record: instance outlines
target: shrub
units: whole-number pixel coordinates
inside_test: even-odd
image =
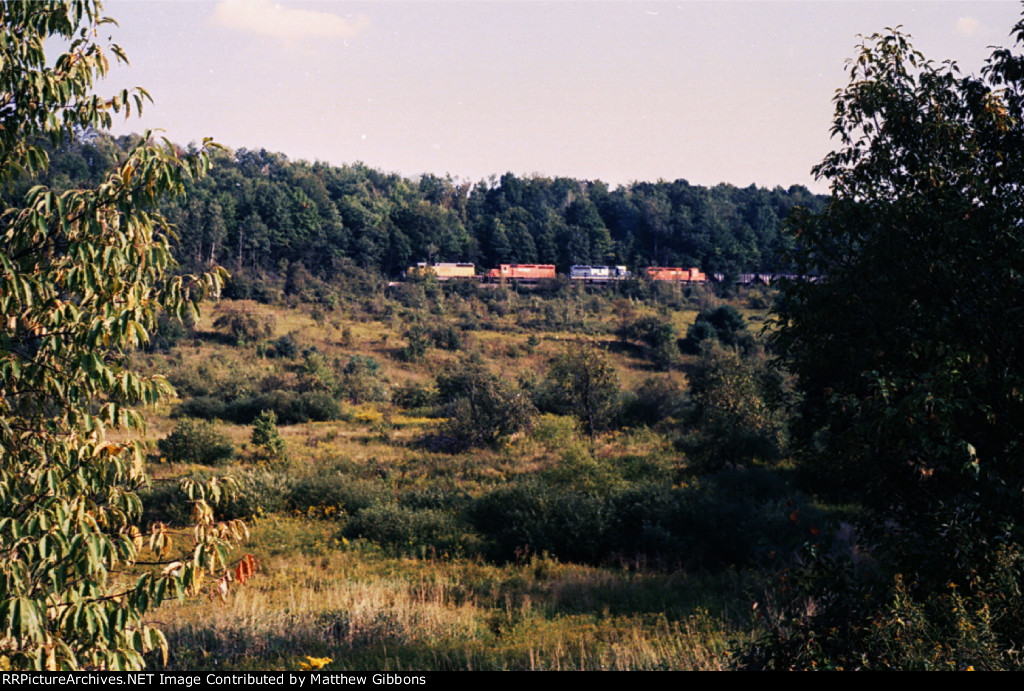
[[[236,492],[219,511],[225,519],[258,517],[267,514],[288,510],[295,482],[285,474],[265,469],[247,469],[232,474],[237,484]]]
[[[439,397],[444,404],[444,414],[448,419],[443,428],[443,433],[452,446],[459,448],[495,444],[521,431],[529,429],[537,411],[524,393],[492,373],[480,363],[466,362],[456,371],[441,374],[437,378]]]
[[[378,374],[380,365],[373,357],[356,355],[352,357],[343,369],[339,389],[340,395],[347,397],[352,403],[357,404],[365,402],[384,402],[388,400],[388,391]]]
[[[410,381],[406,384],[395,388],[392,393],[392,401],[401,408],[410,409],[426,408],[435,404],[437,400],[437,392],[426,386],[420,385]]]
[[[184,318],[180,319],[163,311],[158,314],[156,329],[151,337],[147,350],[152,351],[168,351],[175,347],[184,339],[193,337],[195,330],[195,320],[191,312],[186,312]]]
[[[278,358],[295,359],[299,353],[299,347],[292,334],[287,334],[276,339],[268,345],[265,351],[265,356],[273,358]]]
[[[391,548],[400,553],[420,553],[428,549],[432,552],[451,555],[463,553],[465,549],[467,529],[460,524],[455,513],[429,508],[418,508],[389,503],[370,507],[360,512],[348,522],[343,532],[347,537],[362,537]]]
[[[404,361],[411,362],[420,360],[425,354],[431,343],[429,335],[426,329],[419,325],[414,325],[406,331],[405,336],[408,344],[399,350],[399,358]]]
[[[277,416],[272,410],[264,410],[255,420],[251,436],[251,442],[261,456],[273,460],[277,460],[283,457],[285,449],[285,442],[277,428]]]
[[[723,305],[712,310],[705,310],[700,312],[688,331],[685,346],[686,351],[692,353],[698,352],[702,343],[711,339],[715,339],[723,344],[731,346],[738,346],[748,349],[754,345],[753,338],[746,329],[746,322],[738,310],[730,305]]]
[[[299,479],[294,484],[291,496],[291,506],[297,510],[304,511],[311,507],[336,507],[353,516],[370,507],[392,501],[392,491],[379,480],[367,480],[339,473],[325,475],[315,475]]]
[[[659,376],[645,379],[632,396],[625,399],[621,410],[620,421],[624,426],[647,425],[652,426],[660,422],[682,419],[685,413],[687,401],[686,391],[676,379],[670,376]]]
[[[170,435],[158,442],[158,447],[167,459],[174,462],[213,465],[228,461],[234,454],[234,448],[229,438],[216,430],[213,424],[207,421],[186,418],[178,421]]]
[[[618,377],[607,354],[596,347],[582,342],[575,342],[568,345],[565,351],[552,361],[546,383],[538,392],[538,398],[546,412],[576,415],[587,433],[593,438],[596,432],[605,428],[616,414],[619,394]]]
[[[764,397],[765,379],[757,364],[749,358],[743,358],[736,350],[711,343],[702,348],[700,359],[691,376],[691,393],[693,404],[690,419],[693,429],[684,440],[684,447],[692,458],[706,469],[758,459],[769,461],[777,460],[781,455],[784,427],[779,415]]]
[[[668,369],[679,360],[679,350],[677,344],[677,336],[675,328],[671,321],[654,315],[649,315],[636,320],[629,324],[622,327],[619,331],[620,337],[626,340],[642,341],[647,347],[649,359],[660,369]]]
[[[273,332],[275,320],[273,315],[258,313],[250,309],[239,307],[228,307],[214,322],[214,326],[225,331],[239,344],[255,342],[268,338]]]
[[[529,554],[549,553],[560,559],[594,562],[607,552],[606,541],[609,525],[603,502],[598,498],[579,492],[552,488],[536,480],[532,479],[511,486],[498,489],[479,498],[470,509],[470,518],[474,526],[490,544],[490,554],[495,559],[507,561]]]
[[[451,351],[455,351],[459,350],[463,347],[461,334],[458,328],[451,325],[446,325],[431,330],[430,334],[430,338],[435,347]]]

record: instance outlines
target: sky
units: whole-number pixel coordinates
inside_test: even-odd
[[[104,32],[127,53],[131,66],[114,68],[99,88],[103,93],[141,85],[154,97],[141,116],[115,125],[115,134],[155,129],[180,145],[210,137],[230,148],[268,149],[298,159],[341,165],[356,162],[414,178],[425,172],[474,182],[507,172],[603,180],[613,186],[638,181],[687,179],[691,184],[776,187],[800,184],[825,193],[828,183],[814,180],[810,169],[831,150],[832,97],[846,82],[845,63],[863,37],[898,25],[913,37],[913,46],[937,62],[953,58],[967,74],[979,71],[992,46],[1012,44],[1010,31],[1023,12],[1019,2],[719,1],[715,2],[430,0],[361,2],[284,0],[108,0],[104,10],[119,23]]]

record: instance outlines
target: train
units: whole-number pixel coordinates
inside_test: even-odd
[[[476,278],[475,264],[469,263],[439,263],[429,264],[425,262],[420,262],[413,266],[408,268],[406,272],[406,276],[425,276],[431,273],[436,276],[439,281],[446,281],[454,279],[466,278],[471,279]]]
[[[527,284],[556,279],[557,275],[555,264],[501,264],[497,267],[478,274],[473,263],[432,263],[420,262],[406,270],[406,277],[433,275],[440,281],[463,280],[477,280],[489,283],[508,281]],[[714,273],[710,277],[696,267],[653,267],[647,267],[643,273],[648,280],[687,284],[703,284],[711,281],[722,283],[727,279],[723,273]],[[584,265],[572,265],[568,277],[573,281],[596,284],[605,283],[633,278],[633,274],[624,266]],[[797,280],[804,278],[795,274],[771,273],[742,273],[735,276],[735,283],[742,285],[761,283],[768,285],[779,279]]]
[[[703,283],[707,282],[707,275],[695,267],[685,269],[678,267],[647,267],[646,270],[647,277],[651,280],[676,282],[685,283]]]
[[[525,282],[535,282],[539,280],[556,278],[556,269],[554,265],[548,264],[500,264],[498,268],[489,270],[484,276],[492,281],[504,279]]]
[[[588,282],[601,283],[614,280],[623,280],[631,277],[632,273],[624,266],[602,266],[580,265],[574,265],[570,267],[569,279]]]

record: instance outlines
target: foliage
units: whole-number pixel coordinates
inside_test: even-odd
[[[597,431],[605,429],[614,416],[618,404],[619,388],[618,377],[606,352],[592,345],[581,342],[575,342],[568,345],[565,351],[553,360],[549,369],[547,395],[549,400],[556,408],[555,412],[572,414],[578,417],[586,432],[593,438]]]
[[[195,321],[191,313],[186,313],[181,319],[161,311],[158,316],[156,327],[146,350],[168,351],[185,339],[193,336],[195,331]]]
[[[339,389],[340,394],[348,398],[352,403],[357,404],[365,402],[382,402],[388,400],[388,392],[386,387],[379,377],[380,364],[374,357],[354,355],[343,368]]]
[[[637,387],[636,391],[625,395],[619,419],[624,426],[648,425],[653,426],[663,421],[670,425],[682,419],[688,402],[686,392],[681,383],[671,375],[660,376],[647,378]]]
[[[694,353],[698,352],[702,343],[709,340],[716,340],[724,345],[749,347],[752,343],[751,336],[747,333],[745,320],[736,308],[730,305],[723,305],[712,310],[702,310],[698,315],[688,331],[685,345],[688,352]]]
[[[776,342],[802,390],[800,435],[808,464],[828,458],[823,485],[855,487],[885,518],[899,520],[910,534],[930,532],[933,510],[975,506],[988,517],[977,526],[991,537],[1024,519],[1019,499],[1024,477],[1019,461],[1024,444],[1024,360],[1019,356],[1024,337],[1024,252],[1024,199],[1017,193],[1024,178],[1024,58],[997,49],[980,77],[961,77],[954,64],[934,65],[912,49],[906,36],[897,32],[868,38],[850,67],[851,85],[837,94],[834,133],[843,145],[814,170],[831,181],[836,197],[822,217],[803,216],[798,222],[804,268],[823,275],[819,281],[789,285],[780,309]],[[1018,41],[1024,40],[1024,21],[1015,28]]]
[[[689,456],[703,469],[718,468],[752,460],[773,461],[779,458],[782,450],[784,425],[779,412],[770,404],[764,392],[769,379],[752,356],[742,357],[738,351],[712,341],[702,347],[700,357],[691,374],[690,390],[692,407],[689,418],[693,430],[683,442]]]
[[[391,547],[401,553],[406,553],[455,556],[465,551],[467,542],[472,546],[476,542],[467,535],[467,531],[454,513],[430,508],[411,507],[392,503],[382,503],[362,510],[346,524],[344,534],[349,537],[362,537]]]
[[[304,392],[317,392],[333,395],[339,387],[334,370],[331,366],[326,357],[315,349],[305,351],[302,363],[298,366],[299,384],[299,391]]]
[[[178,227],[177,256],[189,268],[219,263],[234,270],[225,295],[267,303],[287,299],[331,306],[334,295],[366,297],[383,294],[412,309],[439,308],[450,284],[440,284],[431,276],[388,288],[384,278],[397,278],[416,261],[472,262],[484,269],[504,261],[552,263],[564,274],[572,264],[604,264],[611,260],[636,267],[652,265],[699,266],[706,271],[769,271],[785,269],[784,252],[793,242],[781,233],[782,221],[796,204],[819,209],[824,199],[797,185],[787,189],[739,188],[724,184],[707,189],[682,180],[634,183],[611,190],[602,182],[505,174],[498,180],[474,184],[440,180],[435,183],[406,179],[358,164],[339,166],[288,160],[283,154],[242,149],[214,157],[212,175],[192,186],[188,202],[167,202],[167,214]],[[52,152],[60,177],[77,181],[94,175],[99,149],[116,152],[124,144],[99,134],[93,145],[78,142]],[[650,291],[676,304],[683,293],[677,287],[632,281],[631,293]],[[473,287],[464,281],[457,289],[469,292]],[[549,288],[562,291],[567,281]]]
[[[667,369],[679,360],[679,350],[677,344],[677,334],[674,326],[670,320],[653,315],[649,315],[638,319],[620,329],[620,336],[627,340],[637,340],[642,342],[649,348],[651,360],[661,369]]]
[[[435,402],[437,393],[427,386],[422,386],[410,381],[404,385],[395,387],[392,393],[392,401],[397,405],[406,409],[417,409],[432,406]]]
[[[1003,671],[1023,668],[1020,649],[1005,644],[1019,635],[1021,603],[1021,553],[1015,545],[999,545],[977,565],[980,577],[970,584],[950,581],[936,591],[919,589],[902,574],[895,574],[890,581],[864,577],[851,557],[819,543],[805,549],[806,567],[779,573],[773,587],[758,601],[756,609],[760,614],[752,641],[738,652],[736,664],[743,669],[800,670]]]
[[[216,430],[215,426],[208,421],[186,418],[178,421],[170,435],[158,442],[159,449],[168,460],[173,462],[212,465],[223,463],[234,456],[234,448],[229,438]]]
[[[531,480],[496,490],[476,500],[469,513],[475,527],[491,541],[491,557],[507,561],[529,554],[549,553],[565,560],[595,561],[600,557],[607,538],[608,518],[601,499],[582,492],[550,487],[547,483]]]
[[[428,330],[423,326],[416,324],[411,327],[406,331],[405,336],[408,342],[399,352],[400,359],[404,361],[411,362],[419,361],[423,358],[431,344],[431,339]]]
[[[846,628],[838,649],[818,649],[821,617],[799,617],[795,628],[769,628],[771,644],[789,651],[773,665],[811,666],[832,660],[887,666],[963,668],[967,665],[1017,666],[1021,640],[1020,573],[998,578],[1000,560],[1017,552],[1024,516],[1021,453],[1024,448],[1024,358],[1020,357],[1024,334],[1024,198],[1024,55],[995,49],[979,76],[962,76],[953,62],[936,65],[914,50],[905,34],[897,30],[867,38],[849,65],[850,84],[836,94],[833,135],[841,144],[814,171],[830,181],[834,196],[823,215],[801,214],[792,224],[801,246],[796,258],[801,271],[821,278],[788,284],[779,303],[775,344],[798,383],[800,461],[817,490],[833,497],[858,499],[870,510],[862,532],[889,577],[867,613],[857,607],[864,599],[839,597],[829,614]],[[1024,21],[1013,32],[1019,47],[1024,40]],[[815,598],[822,590],[813,586],[801,595]]]
[[[272,315],[262,314],[248,308],[234,306],[226,308],[223,312],[214,322],[214,327],[225,330],[239,344],[251,343],[263,340],[270,337],[273,333],[274,323]]]
[[[144,427],[138,406],[153,404],[171,391],[163,377],[143,377],[128,367],[124,352],[147,345],[161,308],[179,318],[195,310],[195,300],[218,287],[219,276],[173,276],[167,223],[155,210],[160,198],[181,191],[186,180],[203,172],[207,163],[205,148],[190,156],[139,138],[112,172],[91,188],[60,192],[35,184],[22,195],[12,192],[17,176],[43,174],[48,158],[36,142],[47,137],[55,147],[77,133],[111,125],[112,114],[140,107],[147,94],[139,89],[106,100],[90,93],[94,82],[108,71],[108,54],[123,62],[121,49],[96,42],[109,22],[96,1],[75,2],[5,3],[0,9],[0,81],[4,104],[0,143],[0,180],[10,191],[0,216],[0,439],[0,626],[0,664],[5,668],[68,669],[128,669],[142,667],[145,652],[167,649],[162,634],[147,622],[148,612],[167,598],[197,593],[207,577],[226,567],[224,541],[242,528],[214,524],[208,502],[222,494],[223,484],[187,484],[198,525],[186,544],[174,539],[159,524],[145,533],[136,525],[142,508],[136,490],[144,483],[142,446],[131,438]],[[125,570],[138,562],[147,544],[165,570],[129,578]],[[47,58],[45,48],[63,45],[63,55]],[[107,438],[108,430],[118,430],[117,442]]]
[[[251,443],[257,448],[259,453],[265,456],[269,459],[276,460],[282,459],[285,451],[285,442],[277,428],[277,415],[271,410],[266,410],[261,412],[254,422],[251,438]]]
[[[338,419],[341,415],[341,409],[338,403],[329,393],[319,391],[297,393],[293,391],[274,390],[265,394],[242,396],[228,402],[216,397],[205,396],[189,399],[176,407],[175,415],[229,420],[238,424],[252,424],[262,411],[269,410],[274,412],[280,424],[299,424],[311,421],[322,421]]]
[[[291,334],[287,334],[276,339],[268,345],[265,353],[266,357],[294,359],[299,355],[299,346]]]
[[[537,411],[524,393],[477,362],[465,361],[458,370],[440,374],[437,378],[439,398],[444,403],[447,420],[443,429],[444,435],[457,446],[471,446],[494,445],[515,434],[530,429]]]

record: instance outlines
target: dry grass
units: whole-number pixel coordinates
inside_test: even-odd
[[[254,552],[269,541],[276,543],[276,554],[264,560],[262,573],[243,587],[236,588],[225,603],[175,605],[160,611],[174,653],[171,667],[183,669],[295,669],[303,656],[332,657],[331,670],[509,669],[595,670],[674,669],[722,669],[726,664],[730,630],[722,616],[713,616],[698,603],[708,584],[677,574],[638,573],[561,564],[537,558],[526,564],[499,566],[464,560],[444,561],[385,558],[367,545],[337,545],[329,525],[278,517],[256,526]],[[738,579],[728,587],[740,588]]]

